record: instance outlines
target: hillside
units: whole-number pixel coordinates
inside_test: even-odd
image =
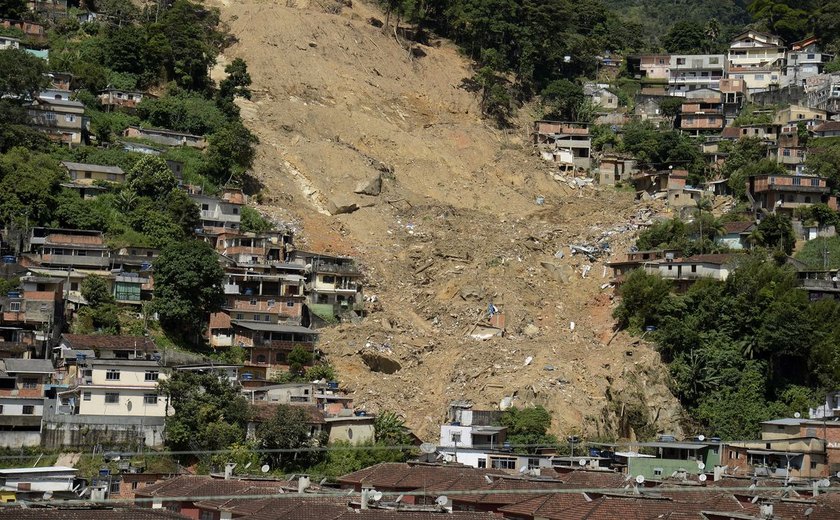
[[[568,246],[608,236],[614,252],[624,252],[635,232],[627,223],[641,209],[627,192],[578,189],[552,179],[545,164],[532,154],[525,122],[519,131],[499,132],[481,121],[475,97],[458,86],[469,73],[469,65],[447,41],[407,48],[367,20],[385,16],[359,0],[341,8],[328,0],[272,2],[249,0],[222,3],[222,17],[238,40],[222,59],[246,58],[253,81],[254,99],[239,102],[246,125],[261,139],[253,172],[263,185],[262,211],[295,227],[302,236],[300,247],[357,255],[367,274],[366,294],[376,297],[368,320],[325,330],[320,344],[359,406],[375,412],[388,408],[406,416],[409,427],[432,441],[450,400],[466,398],[483,407],[497,407],[504,397],[513,397],[515,405],[542,404],[553,412],[555,433],[583,432],[591,437],[665,431],[679,433],[679,405],[666,387],[667,372],[650,346],[621,334],[612,339],[611,299],[601,287],[606,281],[602,261],[595,263],[585,279],[580,272],[587,259],[571,255]],[[492,302],[505,313],[507,336],[483,341],[468,338],[468,332]],[[354,190],[382,176],[382,192],[377,196],[354,194]],[[543,206],[534,203],[538,194],[546,199]]]

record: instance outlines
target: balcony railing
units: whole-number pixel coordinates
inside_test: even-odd
[[[54,265],[72,266],[93,267],[107,267],[110,262],[110,258],[106,256],[99,257],[93,256],[84,256],[57,254],[42,254],[40,258],[43,263],[48,263]]]

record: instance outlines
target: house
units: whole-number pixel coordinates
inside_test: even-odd
[[[840,121],[828,121],[812,128],[815,137],[836,137],[840,136]]]
[[[698,279],[710,279],[720,281],[725,281],[733,269],[738,256],[731,254],[703,254],[689,257],[676,258],[672,259],[668,258],[644,265],[644,269],[649,273],[660,275],[663,279],[675,282],[678,291],[684,291]]]
[[[0,51],[11,49],[19,49],[20,45],[20,40],[9,36],[0,35]]]
[[[756,124],[734,127],[728,127],[723,130],[720,137],[730,140],[736,140],[750,138],[754,138],[773,143],[777,142],[782,126],[773,124]]]
[[[88,230],[74,230],[51,228],[33,228],[29,241],[29,245],[32,252],[24,255],[26,259],[40,266],[64,269],[70,268],[106,270],[110,265],[110,253],[104,242],[104,237],[102,231]]]
[[[667,189],[667,200],[669,206],[679,211],[684,208],[692,208],[696,206],[697,202],[710,193],[703,189],[691,186],[687,184],[688,176],[688,170],[674,170],[669,171]]]
[[[118,89],[109,86],[99,94],[98,98],[100,102],[104,107],[115,108],[119,108],[131,110],[135,109],[140,102],[146,98],[156,98],[156,96],[144,92]]]
[[[723,110],[722,96],[720,92],[709,89],[703,89],[690,92],[681,106],[679,124],[679,128],[694,135],[699,135],[705,132],[720,132],[724,127],[726,123]]]
[[[67,17],[69,0],[28,0],[27,3],[29,10],[53,22],[66,17]]]
[[[241,320],[230,320],[230,327],[233,337],[233,344],[246,349],[246,369],[256,374],[261,374],[264,379],[269,379],[274,372],[288,368],[287,358],[289,353],[298,346],[310,352],[314,352],[314,348],[319,332],[302,326]]]
[[[46,36],[46,29],[44,25],[28,21],[9,19],[2,19],[0,22],[0,26],[7,29],[17,29],[23,32],[28,37],[36,39],[44,39]]]
[[[570,122],[538,120],[534,122],[533,140],[536,147],[543,159],[556,162],[561,159],[566,167],[588,170],[591,166],[591,138],[587,124]],[[568,152],[564,156],[563,152]]]
[[[41,441],[40,431],[44,405],[45,387],[52,382],[55,370],[50,360],[42,359],[7,359],[0,360],[0,447],[15,448],[22,446],[39,446]]]
[[[153,510],[165,510],[183,515],[184,518],[220,518],[211,514],[207,516],[202,515],[200,510],[196,503],[200,500],[209,500],[209,497],[222,497],[244,492],[247,495],[277,495],[283,493],[288,481],[282,481],[262,479],[230,478],[222,478],[214,476],[180,475],[145,487],[135,490],[135,498],[144,500],[136,504],[140,507]],[[185,497],[199,497],[195,499],[189,499]]]
[[[836,210],[838,201],[831,195],[825,178],[813,176],[781,175],[760,175],[749,178],[747,189],[748,197],[753,203],[753,208],[756,212],[762,209],[769,211],[777,211],[792,214],[795,209],[817,203],[825,203]]]
[[[83,185],[91,185],[97,181],[102,181],[116,183],[124,183],[126,179],[126,174],[120,167],[72,162],[68,161],[62,161],[61,163],[67,171],[70,178],[74,184]]]
[[[719,83],[719,88],[723,97],[723,110],[727,125],[731,125],[736,117],[739,115],[746,99],[746,85],[743,79],[733,78],[722,78]]]
[[[215,374],[222,379],[226,380],[232,384],[238,384],[241,365],[226,364],[210,362],[211,363],[203,363],[187,365],[179,365],[172,367],[175,371],[205,374]]]
[[[57,349],[82,351],[89,350],[95,352],[97,359],[148,360],[159,358],[158,350],[155,343],[151,338],[143,336],[117,335],[93,334],[65,334],[61,335]]]
[[[808,106],[834,113],[840,112],[840,73],[834,73],[830,74],[822,74],[807,78],[805,88]]]
[[[151,128],[147,128],[136,126],[129,126],[123,133],[123,137],[147,140],[157,144],[168,146],[187,146],[199,149],[203,149],[207,146],[207,142],[204,137],[165,129]]]
[[[217,235],[228,232],[238,232],[240,225],[242,208],[245,204],[245,197],[241,190],[226,187],[223,191],[221,198],[214,197],[202,194],[195,194],[189,195],[199,207],[202,227],[201,232],[212,245],[216,244]]]
[[[58,88],[53,87],[44,89],[38,92],[37,97],[42,100],[49,101],[53,100],[58,101],[70,101],[74,93],[70,89]]]
[[[448,482],[465,477],[476,476],[483,479],[485,475],[489,477],[506,474],[502,470],[494,469],[479,469],[457,464],[403,463],[380,463],[342,476],[337,479],[338,484],[345,489],[352,489],[359,492],[363,489],[374,489],[384,492],[411,492],[425,487],[441,485]],[[414,503],[417,498],[413,495],[406,495],[403,500],[409,504]]]
[[[628,252],[624,260],[610,261],[606,265],[613,269],[614,281],[619,282],[628,274],[633,270],[644,267],[646,264],[659,261],[668,257],[673,258],[680,253],[675,250],[649,250],[645,251],[632,251]]]
[[[671,55],[669,62],[670,66],[668,80],[669,94],[676,96],[684,96],[687,92],[697,89],[719,89],[721,80],[724,76],[726,60],[726,56],[722,55]]]
[[[501,411],[487,411],[473,410],[471,403],[463,401],[453,401],[450,405],[448,412],[448,421],[441,426],[439,447],[446,448],[473,448],[497,449],[503,447],[506,438],[507,428],[500,425]]]
[[[295,250],[292,255],[291,263],[309,267],[309,275],[306,281],[307,305],[311,322],[317,325],[334,322],[343,316],[361,316],[364,312],[363,280],[365,275],[352,257],[329,255],[299,250]]]
[[[28,111],[33,127],[45,133],[53,140],[71,146],[77,146],[83,143],[88,127],[87,119],[84,115],[85,106],[80,102],[76,101],[36,98],[29,106]]]
[[[783,76],[786,70],[785,56],[786,50],[781,39],[775,36],[752,30],[747,30],[734,37],[730,45],[727,57],[728,77],[735,79],[744,79],[747,94],[771,89],[773,87],[778,88],[783,82]]]
[[[269,266],[247,267],[227,267],[225,274],[225,303],[222,309],[234,319],[276,323],[302,324],[303,310],[305,299],[303,269],[295,269],[293,265],[288,269]]]
[[[30,350],[38,351],[42,356],[44,346],[56,338],[63,325],[64,306],[62,298],[66,280],[60,278],[30,274],[20,278],[23,291],[12,291],[7,294],[4,302],[3,313],[3,326],[13,328],[15,339],[29,346]]]
[[[143,444],[149,447],[162,445],[164,424],[168,409],[168,400],[159,394],[158,382],[165,379],[166,375],[157,361],[137,359],[95,359],[80,362],[75,378],[67,390],[57,392],[57,399],[49,401],[44,418],[43,445],[49,448],[60,446],[86,446],[96,444]]]
[[[599,182],[603,185],[613,185],[617,183],[629,181],[632,175],[638,172],[637,162],[634,158],[616,154],[605,153],[601,158],[598,167]]]
[[[748,248],[750,244],[749,237],[751,233],[756,227],[755,221],[735,221],[724,223],[724,234],[716,238],[715,242],[731,250],[740,250]]]
[[[636,71],[635,76],[639,78],[643,78],[647,80],[659,80],[666,83],[670,78],[671,68],[671,56],[667,54],[652,54],[632,57],[628,57],[628,66]]]
[[[662,113],[661,106],[662,102],[668,99],[672,98],[664,88],[648,87],[643,87],[634,99],[634,109],[633,114],[643,120],[649,120],[655,123],[659,123],[665,121],[665,117]]]
[[[125,141],[121,143],[123,151],[129,152],[138,153],[146,155],[150,155],[159,156],[163,153],[163,150],[144,143],[136,142]]]
[[[627,474],[635,476],[641,475],[650,480],[662,480],[675,474],[685,476],[704,474],[707,467],[711,469],[716,465],[720,464],[721,457],[720,450],[721,446],[719,442],[689,441],[659,441],[638,443],[637,447],[655,451],[655,455],[651,457],[627,457]]]
[[[584,95],[590,99],[595,107],[609,110],[613,110],[618,108],[619,101],[617,96],[608,90],[609,85],[605,84],[588,83],[583,86]]]
[[[49,77],[52,87],[56,89],[67,90],[71,90],[72,83],[74,77],[72,73],[66,72],[57,72],[53,71],[46,74],[48,78]]]
[[[804,140],[799,136],[799,130],[796,125],[783,127],[776,143],[768,148],[768,155],[775,158],[776,162],[782,165],[789,174],[796,175],[803,175],[805,168],[805,159],[807,151]]]
[[[221,254],[239,264],[252,266],[279,263],[285,263],[293,246],[293,236],[292,232],[274,231],[258,234],[227,231],[218,234],[216,245],[216,250]]]
[[[790,125],[795,126],[800,122],[804,122],[808,128],[817,126],[827,120],[827,112],[824,110],[816,109],[801,105],[791,104],[776,112],[774,123],[782,126],[786,126]]]
[[[76,482],[77,469],[64,466],[46,466],[44,467],[18,468],[8,468],[0,469],[0,492],[10,492],[15,494],[12,501],[29,500],[40,500],[63,495],[68,498],[79,497],[73,493]],[[18,511],[8,518],[26,518],[18,515]]]
[[[819,39],[813,36],[792,44],[787,54],[787,60],[786,77],[789,85],[800,86],[804,86],[808,78],[821,74],[825,65],[833,59],[833,55],[829,54],[823,53],[819,47]]]

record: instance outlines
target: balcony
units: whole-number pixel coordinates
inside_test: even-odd
[[[93,267],[104,268],[109,266],[110,262],[110,258],[106,256],[84,256],[60,254],[41,254],[39,260],[43,263],[57,266],[78,267]]]
[[[338,263],[327,262],[327,261],[316,260],[313,264],[312,270],[318,273],[349,274],[349,275],[356,274],[361,274],[359,267],[354,262]]]
[[[201,210],[200,215],[202,220],[210,220],[220,222],[240,222],[241,218],[239,214],[231,214],[216,210]]]

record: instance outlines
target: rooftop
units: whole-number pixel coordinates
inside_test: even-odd
[[[290,333],[309,334],[316,335],[321,333],[319,331],[296,325],[289,325],[273,323],[254,322],[239,320],[231,320],[231,324],[248,330],[270,332],[277,332],[281,333],[286,332]]]
[[[67,161],[62,161],[62,164],[69,170],[76,170],[97,172],[110,173],[120,175],[125,173],[120,167],[114,166],[101,165],[84,163],[79,163]]]
[[[54,372],[54,368],[52,362],[46,359],[23,359],[10,358],[2,360],[5,368],[5,372],[9,373],[32,374],[49,374]]]
[[[141,350],[146,352],[157,350],[155,343],[152,339],[142,336],[106,335],[88,334],[84,335],[80,334],[63,334],[61,337],[62,343],[71,348],[81,350],[85,349],[94,350]]]

